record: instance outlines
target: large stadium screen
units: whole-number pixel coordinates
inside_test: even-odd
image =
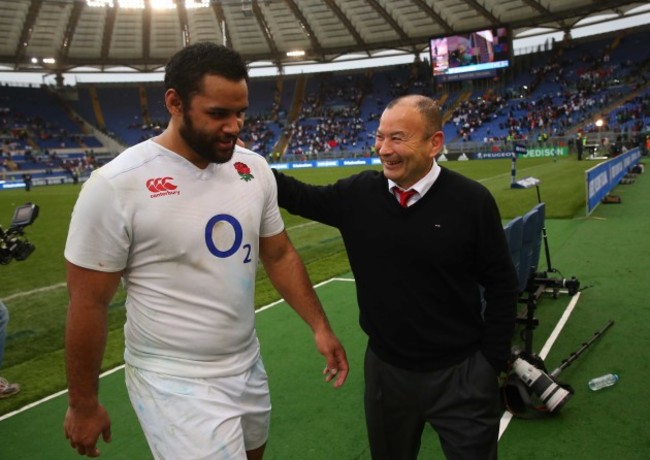
[[[493,28],[455,35],[435,37],[430,40],[430,51],[433,75],[440,82],[491,77],[496,75],[497,69],[503,69],[509,67],[511,60],[511,36],[507,28]]]

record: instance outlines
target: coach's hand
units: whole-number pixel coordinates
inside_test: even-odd
[[[100,433],[106,443],[111,442],[111,424],[109,416],[105,409],[100,403],[91,408],[75,409],[69,407],[66,414],[64,424],[65,436],[70,442],[71,447],[77,450],[80,455],[84,455],[88,457],[97,457],[101,454],[96,445]]]

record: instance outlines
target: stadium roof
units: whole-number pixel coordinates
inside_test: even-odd
[[[283,67],[299,63],[333,63],[351,54],[357,59],[380,56],[397,52],[420,53],[428,49],[429,37],[506,25],[513,30],[515,38],[545,32],[569,31],[578,24],[605,21],[648,12],[649,2],[617,0],[0,0],[0,70],[27,72],[65,73],[84,70],[105,71],[128,68],[143,72],[155,71],[164,65],[169,56],[188,43],[206,40],[227,44],[240,52],[251,65],[272,65]],[[304,52],[303,56],[291,56],[293,52]]]

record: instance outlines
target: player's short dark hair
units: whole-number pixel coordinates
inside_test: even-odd
[[[204,75],[217,75],[235,82],[243,80],[249,82],[248,70],[246,63],[238,52],[224,46],[209,42],[199,42],[185,47],[173,55],[166,64],[164,83],[165,90],[174,89],[179,96],[183,104],[188,105],[192,96],[200,92]]]

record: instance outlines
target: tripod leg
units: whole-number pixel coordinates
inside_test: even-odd
[[[535,310],[535,301],[531,293],[528,297],[526,304],[526,324],[523,333],[524,346],[524,350],[527,356],[533,356],[533,331],[535,327],[535,320],[534,316]]]

